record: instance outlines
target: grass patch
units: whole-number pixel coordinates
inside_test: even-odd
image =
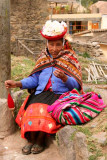
[[[79,53],[78,55],[83,57],[86,58],[90,58],[90,54],[86,52],[82,53]]]
[[[86,52],[84,52],[83,55],[84,58],[90,58],[90,55]]]
[[[17,57],[12,55],[11,58],[11,67],[12,65],[11,79],[18,81],[24,78],[25,77],[26,77],[30,74],[33,69],[35,65],[35,60],[31,58],[29,58],[29,59],[23,56]]]
[[[29,77],[28,76],[31,72],[33,69],[35,65],[35,60],[31,58],[27,58],[23,56],[15,57],[17,56],[12,55],[11,58],[11,79],[17,81],[19,81],[25,77]],[[27,97],[29,93],[27,91],[27,89],[22,91],[24,91],[24,93],[20,98],[17,103],[18,103],[18,105],[14,112],[15,112],[15,116],[16,116],[18,112],[20,107],[21,107],[22,103],[22,99],[23,100]],[[12,88],[13,92],[19,91],[21,89],[19,88],[13,88],[13,90]]]
[[[104,155],[102,153],[101,150],[97,150],[95,154],[90,156],[89,159],[90,160],[97,160],[99,156],[100,157]]]
[[[71,140],[73,140],[77,131],[74,131],[71,136],[70,139]]]
[[[87,92],[93,92],[95,91],[91,88],[88,88],[84,91]]]
[[[93,140],[89,138],[88,141],[88,148],[89,152],[96,152],[97,150],[96,144],[94,140],[93,142]]]
[[[85,134],[87,136],[91,136],[92,134],[88,127],[83,126],[79,126],[77,125],[72,127],[74,128],[78,131],[76,132],[81,132]]]
[[[57,134],[55,136],[55,140],[56,140],[58,147],[59,145],[59,138]]]

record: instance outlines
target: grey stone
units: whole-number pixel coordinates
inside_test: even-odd
[[[75,129],[70,126],[65,126],[65,127],[58,131],[57,133],[58,139],[58,143],[59,147],[58,148],[59,152],[63,159],[64,160],[76,160],[76,157],[74,149],[74,144],[72,140],[71,139],[71,135],[75,133],[76,129]]]
[[[77,132],[74,139],[74,145],[76,156],[76,160],[88,160],[89,156],[89,155],[86,142],[86,138],[85,134],[84,134],[81,132]]]
[[[98,143],[104,145],[106,143],[107,139],[106,135],[107,137],[107,133],[105,132],[99,132],[99,133],[92,135],[92,138],[96,139]]]
[[[101,54],[97,51],[95,54],[95,57],[99,57],[100,55]]]
[[[92,45],[95,46],[99,44],[98,42],[92,42]]]
[[[24,93],[24,92],[25,91],[21,90],[19,91],[18,91],[14,93],[12,93],[13,98],[15,103],[15,110],[19,110],[19,109],[21,106],[24,100],[22,96]]]
[[[99,49],[100,47],[100,45],[96,45],[95,48],[95,49]]]
[[[64,128],[60,130],[57,134],[58,138],[58,148],[59,152],[63,159],[64,160],[88,160],[89,155],[88,152],[86,141],[86,137],[83,133],[79,132],[76,132],[76,129],[75,129],[70,126],[65,126]]]
[[[13,133],[14,133],[15,129],[15,122],[11,112],[13,112],[9,110],[7,103],[7,99],[0,99],[0,137],[4,137],[3,138]]]

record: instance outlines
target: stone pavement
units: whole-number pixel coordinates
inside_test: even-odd
[[[21,151],[22,147],[26,144],[26,140],[22,139],[20,136],[20,131],[17,131],[17,132],[9,136],[4,139],[0,139],[0,160],[62,160],[59,154],[57,149],[57,145],[52,141],[50,142],[52,142],[42,153],[38,154],[23,155]]]

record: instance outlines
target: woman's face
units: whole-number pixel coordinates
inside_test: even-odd
[[[54,41],[48,41],[47,47],[48,47],[49,52],[53,57],[54,59],[56,57],[63,48],[63,41],[61,40],[56,40]]]

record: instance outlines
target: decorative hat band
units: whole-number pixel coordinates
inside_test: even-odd
[[[59,23],[58,21],[53,21],[53,22],[50,20],[48,20],[43,27],[43,28],[40,32],[43,37],[49,40],[57,40],[63,38],[67,31],[67,24],[64,22]]]

